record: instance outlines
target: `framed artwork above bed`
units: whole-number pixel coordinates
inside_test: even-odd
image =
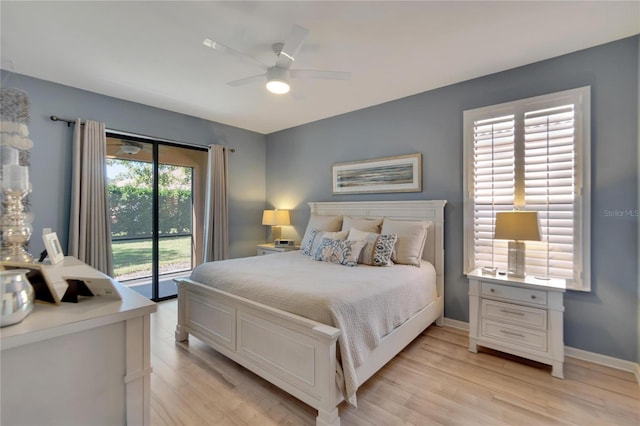
[[[332,166],[332,194],[371,193],[394,192],[422,192],[422,159],[421,153],[342,163],[337,163]]]

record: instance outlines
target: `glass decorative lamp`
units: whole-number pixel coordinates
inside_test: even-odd
[[[262,225],[268,225],[272,226],[272,236],[273,240],[281,238],[281,226],[285,226],[290,225],[290,214],[288,210],[279,210],[264,210],[263,215],[262,221]]]
[[[540,232],[537,212],[519,211],[501,212],[496,213],[495,230],[494,239],[498,239],[509,240],[508,247],[508,275],[521,278],[525,276],[525,258],[526,252],[524,241],[540,241]]]

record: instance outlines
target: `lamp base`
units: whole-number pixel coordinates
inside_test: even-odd
[[[522,278],[525,276],[525,243],[521,241],[508,241],[508,275],[515,277]]]
[[[276,239],[281,239],[281,227],[279,226],[272,226],[272,238],[275,242]]]

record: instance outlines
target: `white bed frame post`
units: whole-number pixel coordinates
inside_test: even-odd
[[[316,426],[340,426],[339,412],[337,406],[341,399],[341,396],[337,394],[338,389],[335,383],[335,374],[319,374],[318,380],[321,391],[320,399],[320,403],[318,407],[318,414],[316,421]],[[322,341],[329,337],[329,344],[326,348],[325,353],[318,354],[317,361],[319,365],[318,372],[336,372],[336,344],[340,332],[333,327],[325,326],[317,326],[312,330]]]
[[[444,257],[445,253],[444,246],[444,206],[446,205],[446,201],[442,201],[437,205],[435,200],[433,203],[438,206],[435,212],[435,215],[433,223],[435,232],[433,244],[434,244],[434,252],[431,259],[428,259],[426,252],[423,258],[432,262],[436,270],[436,282],[438,295],[444,300]],[[444,301],[441,314],[435,321],[436,325],[441,327],[444,326]]]
[[[186,319],[185,314],[186,316],[185,302],[187,297],[186,292],[186,287],[178,284],[178,321],[176,326],[175,337],[176,342],[182,342],[188,340],[189,333],[185,329]]]

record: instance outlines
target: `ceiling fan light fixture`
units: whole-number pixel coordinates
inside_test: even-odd
[[[290,91],[290,85],[285,82],[276,80],[272,80],[267,82],[266,87],[271,93],[278,94],[284,94]]]
[[[139,146],[133,145],[125,144],[121,147],[121,151],[126,154],[133,155],[134,155],[138,154],[141,149]]]
[[[288,69],[277,67],[268,68],[267,73],[267,80],[266,87],[269,92],[276,94],[284,94],[290,91],[290,74]]]

